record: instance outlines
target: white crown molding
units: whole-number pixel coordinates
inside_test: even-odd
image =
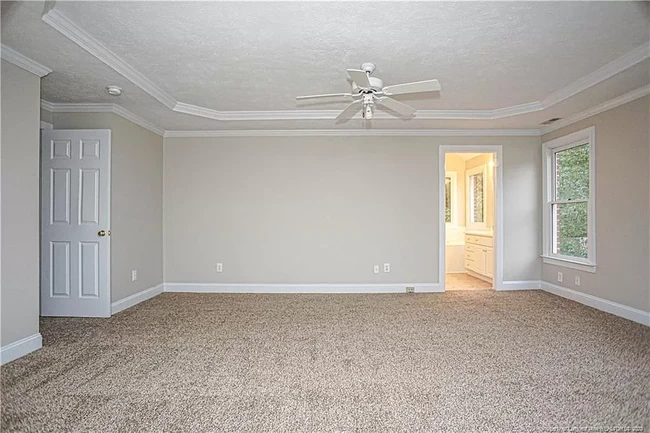
[[[116,55],[101,43],[82,29],[68,18],[61,12],[55,9],[51,9],[41,17],[45,22],[92,55],[110,67],[147,93],[172,110],[176,104],[176,100],[157,86],[151,81]]]
[[[548,108],[561,102],[619,73],[643,61],[650,56],[650,43],[641,46],[620,57],[595,71],[556,91],[544,98],[541,102],[544,108]]]
[[[141,89],[175,112],[222,121],[292,120],[332,120],[341,112],[336,110],[219,111],[178,101],[161,89],[69,19],[60,11],[53,8],[43,15],[42,19],[51,26],[92,55],[119,73]],[[637,64],[650,56],[650,44],[645,44],[561,89],[557,90],[542,100],[503,108],[480,110],[418,110],[415,118],[435,120],[449,119],[464,120],[492,120],[541,111],[559,103]],[[376,119],[393,118],[390,114],[377,111]]]
[[[41,109],[54,113],[112,113],[117,115],[160,136],[164,136],[164,129],[135,114],[119,105],[110,103],[54,103],[43,100],[41,100]]]
[[[0,57],[5,60],[23,69],[40,77],[44,77],[52,72],[52,70],[41,64],[23,55],[3,44],[0,47]]]
[[[472,137],[527,136],[539,136],[541,132],[537,129],[418,129],[334,129],[329,130],[221,130],[165,131],[164,138],[227,137],[274,137],[311,136],[425,136],[442,136],[446,137],[455,136]]]
[[[541,128],[541,134],[547,134],[567,126],[603,112],[612,109],[650,94],[650,85],[647,85],[605,102],[590,108],[574,115],[558,121],[554,123]]]

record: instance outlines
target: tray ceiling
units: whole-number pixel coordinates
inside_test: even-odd
[[[399,98],[418,109],[418,118],[406,122],[378,116],[372,127],[409,129],[446,127],[531,128],[550,117],[564,117],[650,84],[648,45],[650,31],[647,4],[621,2],[455,2],[398,3],[280,2],[57,2],[53,5],[38,2],[2,3],[2,43],[54,70],[43,81],[43,99],[56,103],[115,103],[164,129],[243,129],[342,128],[331,120],[346,103],[296,104],[295,95],[348,91],[344,70],[370,60],[379,66],[375,73],[388,84],[437,78],[444,88],[440,94]],[[108,97],[104,89],[112,83],[125,89],[119,98]],[[343,127],[358,128],[358,121]]]

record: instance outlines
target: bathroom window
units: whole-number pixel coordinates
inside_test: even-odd
[[[485,216],[486,212],[485,185],[486,173],[484,164],[483,165],[467,171],[467,207],[468,211],[467,216],[467,226],[470,228],[486,228]]]
[[[591,272],[595,272],[595,242],[593,182],[594,177],[593,146],[595,135],[593,127],[544,143],[544,184],[545,188],[544,219],[544,262],[561,265]]]
[[[445,171],[445,222],[449,225],[458,225],[457,198],[457,173],[454,171]]]

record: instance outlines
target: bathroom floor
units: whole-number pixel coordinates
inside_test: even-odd
[[[492,290],[492,284],[465,273],[446,273],[445,290],[450,291],[473,290]]]

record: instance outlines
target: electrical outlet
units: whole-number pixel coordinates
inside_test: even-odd
[[[407,294],[411,294],[414,293],[415,289],[414,287],[406,287],[406,292]]]
[[[374,274],[379,274],[380,270],[380,269],[379,265],[374,265],[374,266],[373,270]]]
[[[220,273],[223,272],[223,264],[221,263],[217,263],[216,266],[216,272]]]
[[[575,276],[574,281],[574,282],[576,286],[580,286],[580,276]]]
[[[132,270],[131,273],[131,281],[134,282],[137,280],[137,270]]]
[[[562,272],[558,272],[557,275],[557,281],[559,282],[563,282],[563,274]]]
[[[383,272],[388,273],[390,273],[390,264],[388,263],[384,263],[383,268]]]

